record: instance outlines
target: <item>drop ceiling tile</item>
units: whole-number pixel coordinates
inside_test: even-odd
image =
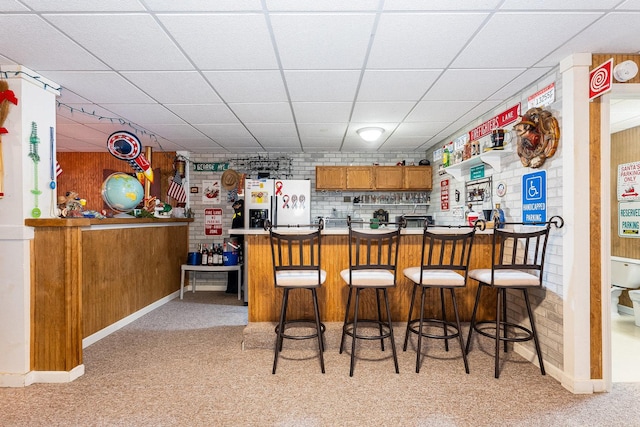
[[[612,8],[619,3],[619,0],[564,0],[561,2],[554,0],[537,0],[535,4],[535,10],[546,10],[550,9],[555,10],[600,10]],[[530,0],[505,0],[500,7],[501,10],[518,10],[522,9],[530,11],[532,9]]]
[[[269,11],[312,12],[343,11],[376,11],[378,8],[379,0],[351,0],[347,2],[340,0],[318,0],[307,2],[302,2],[298,0],[267,0],[266,4]]]
[[[435,69],[445,68],[454,58],[456,54],[468,41],[486,18],[489,14],[483,13],[414,13],[410,14],[386,14],[382,15],[373,43],[367,67],[373,68],[410,69],[410,68]]]
[[[188,70],[193,68],[185,56],[157,23],[151,15],[137,14],[105,14],[45,14],[45,18],[58,28],[111,67],[118,70]]]
[[[468,10],[487,10],[494,9],[502,0],[475,0],[471,1],[467,0],[385,0],[384,6],[384,10],[389,11],[400,10],[429,10],[434,11],[439,10],[443,11]]]
[[[640,0],[626,0],[621,3],[617,8],[617,9],[622,10],[640,10]],[[614,1],[616,0],[611,0]]]
[[[395,121],[402,121],[416,104],[415,102],[357,102],[354,107],[352,118],[352,120],[364,123],[373,123]]]
[[[585,46],[589,46],[588,52],[595,53],[628,52],[640,52],[640,39],[637,28],[640,28],[640,13],[634,12],[614,12],[608,14],[578,35],[563,45],[538,64],[542,66],[557,66],[559,61],[576,52],[585,52]],[[606,37],[601,36],[606,33]]]
[[[298,124],[298,129],[301,138],[305,139],[308,138],[329,138],[342,139],[347,128],[347,123],[315,123],[311,124],[307,123]]]
[[[26,66],[41,73],[50,70],[106,70],[108,67],[38,16],[0,14],[0,39],[20,42],[3,43],[2,55],[18,64]]]
[[[282,65],[285,70],[290,69],[302,70],[307,69],[361,69],[364,63],[375,18],[375,14],[272,14],[271,23]]]
[[[543,76],[552,70],[548,67],[541,67],[539,68],[532,68],[528,69],[490,96],[490,99],[494,99],[498,100],[505,99],[517,93]],[[535,91],[531,92],[535,94]]]
[[[63,87],[63,91],[67,88],[79,95],[90,100],[95,103],[119,103],[125,100],[132,103],[154,103],[155,101],[150,98],[145,94],[126,80],[114,72],[96,71],[91,72],[71,71],[48,71],[45,76],[58,83]]]
[[[170,140],[174,140],[178,141],[182,139],[197,138],[202,138],[204,133],[199,131],[194,127],[189,125],[155,124],[150,131],[154,133],[160,137]]]
[[[1,0],[0,3],[0,10],[1,10],[6,13],[7,12],[16,12],[27,11],[29,10],[25,5],[20,3],[16,0]]]
[[[454,121],[480,103],[477,101],[422,101],[417,104],[415,108],[404,121],[407,122],[419,122],[423,121],[448,122]]]
[[[145,3],[150,10],[161,12],[208,12],[213,9],[211,3],[200,0],[181,0],[177,2],[174,0],[145,0]],[[215,11],[262,11],[261,0],[215,0]]]
[[[143,126],[154,124],[183,124],[187,123],[172,112],[160,104],[104,104],[104,106],[114,113],[132,122],[134,122]]]
[[[451,122],[415,122],[413,123],[401,123],[394,132],[394,135],[401,136],[421,136],[424,138],[436,135],[443,129],[447,127]]]
[[[351,112],[352,102],[294,102],[292,103],[297,123],[347,123]]]
[[[487,23],[452,63],[452,68],[505,68],[530,67],[542,60],[548,52],[561,45],[567,39],[573,37],[601,16],[600,12],[586,13],[532,13],[503,12],[494,14]],[[542,26],[553,29],[534,42],[531,39],[531,33],[522,29]]]
[[[80,139],[85,138],[83,137],[89,138],[102,139],[104,148],[106,149],[107,140],[104,136],[105,133],[82,124],[72,123],[59,123],[56,127],[56,133],[62,137]]]
[[[203,72],[204,76],[208,79],[225,102],[232,103],[288,102],[287,97],[280,73],[277,71],[266,71],[259,70],[255,71],[215,71]]]
[[[338,102],[353,101],[355,96],[360,73],[359,71],[349,71],[345,70],[335,71],[324,70],[320,71],[310,71],[285,71],[285,77],[292,102]]]
[[[287,103],[230,103],[229,107],[239,118],[243,123],[293,123],[293,117],[291,111],[291,106]]]
[[[53,2],[49,0],[22,0],[26,5],[35,10],[41,12],[128,12],[145,11],[146,9],[141,5],[139,1],[123,0],[67,0],[60,2]]]
[[[321,151],[338,151],[340,148],[342,142],[342,138],[326,138],[320,137],[316,138],[312,137],[305,137],[301,138],[302,142],[302,146],[304,150],[308,152]]]
[[[251,134],[248,131],[243,125],[239,124],[204,124],[200,125],[193,125],[200,131],[205,135],[215,140],[224,137],[235,137],[252,138]]]
[[[112,111],[90,103],[62,103],[58,105],[57,110],[58,116],[68,118],[74,122],[83,124],[96,123],[101,121],[110,122],[117,122],[124,117],[122,117]]]
[[[297,134],[295,126],[291,123],[246,123],[246,126],[253,135],[260,141],[265,137],[280,137],[297,138]]]
[[[204,70],[247,69],[277,69],[278,65],[265,18],[262,14],[201,14],[159,15],[159,19],[197,67]]]
[[[419,100],[442,72],[442,70],[369,70],[365,71],[358,93],[358,101],[415,101]]]
[[[487,98],[509,81],[522,73],[523,69],[487,69],[465,70],[454,69],[446,71],[443,75],[429,91],[423,100],[467,101],[481,101]]]
[[[154,71],[150,72],[124,72],[120,74],[127,79],[158,102],[162,103],[181,104],[193,103],[202,104],[210,104],[222,101],[204,78],[198,73],[194,71]]]
[[[165,106],[188,123],[195,124],[205,124],[209,123],[214,124],[235,124],[240,122],[237,119],[225,104],[190,104],[165,104]]]

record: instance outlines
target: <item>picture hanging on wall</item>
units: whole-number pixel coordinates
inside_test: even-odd
[[[220,197],[221,189],[220,180],[204,180],[203,183],[203,189],[202,202],[205,204],[221,204],[221,195]]]

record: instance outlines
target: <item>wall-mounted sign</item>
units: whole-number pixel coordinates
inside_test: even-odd
[[[517,120],[520,114],[520,110],[521,104],[519,103],[504,111],[469,131],[469,136],[470,140],[477,140],[484,136],[490,134],[492,130],[505,127],[507,125]]]
[[[523,175],[522,180],[522,222],[526,223],[535,222],[546,222],[546,213],[547,209],[546,202],[546,171],[543,170]]]
[[[203,190],[202,203],[207,204],[220,204],[221,202],[220,191],[221,193],[221,187],[220,180],[206,180],[202,182]]]
[[[555,83],[551,83],[551,84],[540,90],[532,95],[528,97],[528,109],[535,107],[542,107],[547,106],[551,104],[555,101]]]
[[[589,95],[589,100],[592,100],[612,89],[612,71],[613,57],[607,61],[594,69],[590,72]]]
[[[631,202],[618,202],[618,224],[619,222],[618,233],[619,237],[640,237],[640,202],[635,201]]]
[[[639,192],[640,194],[640,162],[634,162],[618,165],[617,174],[617,201],[632,201],[640,199]]]
[[[193,170],[197,172],[209,172],[224,171],[229,168],[229,163],[218,162],[212,163],[197,163],[193,162]]]
[[[484,178],[485,174],[484,176],[485,171],[484,164],[481,164],[470,168],[470,180],[476,180],[474,179]]]
[[[440,196],[441,200],[441,210],[446,211],[450,210],[449,209],[449,181],[450,180],[446,179],[441,181],[440,186],[441,184],[441,192]]]
[[[209,236],[214,235],[222,235],[222,208],[206,208],[204,216],[205,220],[204,227],[205,235]]]

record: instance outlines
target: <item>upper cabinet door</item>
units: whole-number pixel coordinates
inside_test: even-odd
[[[374,166],[375,180],[375,189],[380,190],[403,190],[403,166]]]
[[[432,170],[431,166],[404,166],[404,188],[408,190],[431,190],[433,185],[432,182]]]
[[[346,172],[346,189],[353,190],[369,190],[374,188],[374,184],[373,167],[369,166],[348,166]]]
[[[346,179],[346,168],[341,166],[316,166],[316,182],[315,186],[316,190],[340,190],[345,189]]]

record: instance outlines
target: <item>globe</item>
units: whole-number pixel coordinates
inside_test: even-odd
[[[112,174],[103,182],[101,191],[103,199],[108,206],[115,211],[124,213],[129,212],[135,208],[143,199],[144,195],[144,188],[137,178],[122,172],[117,172]]]

